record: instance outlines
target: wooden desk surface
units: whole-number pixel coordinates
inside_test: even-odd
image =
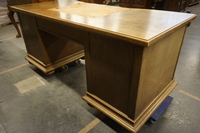
[[[102,32],[103,34],[107,34],[111,36],[132,42],[138,45],[149,46],[157,41],[161,38],[169,34],[175,30],[175,29],[188,23],[195,19],[196,15],[192,14],[175,12],[163,11],[143,9],[115,7],[111,6],[94,4],[86,3],[81,2],[72,0],[60,0],[56,1],[23,5],[12,6],[11,9],[17,12],[23,12],[31,14],[39,17],[43,17],[58,21],[61,23],[69,24],[78,27],[82,28],[82,29],[94,32]]]

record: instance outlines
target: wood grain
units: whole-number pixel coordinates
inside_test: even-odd
[[[62,12],[63,8],[68,9],[70,5],[75,5],[81,3],[81,7],[91,5],[88,3],[79,2],[70,0],[69,1],[51,2],[40,3],[24,5],[20,5],[11,7],[11,9],[20,12],[24,12],[40,17],[46,17],[50,19],[55,21],[59,21],[59,23],[62,23],[75,26],[88,31],[97,32],[104,34],[108,34],[110,36],[132,42],[142,46],[149,46],[153,44],[157,41],[164,37],[173,32],[181,25],[188,24],[191,20],[195,19],[196,15],[192,14],[174,12],[160,11],[156,10],[138,9],[128,9],[118,12],[109,14],[105,16],[99,17],[95,17],[93,18],[81,15],[74,14],[70,14],[66,12]],[[109,7],[105,5],[91,4],[92,10],[96,10],[102,12],[98,7],[101,6],[104,8],[108,8]],[[116,7],[110,6],[109,8],[119,9],[121,10],[122,7]],[[56,7],[58,10],[62,6],[61,11],[53,11]],[[76,9],[79,10],[79,8]]]

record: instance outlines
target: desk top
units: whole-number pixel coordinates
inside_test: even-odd
[[[68,24],[93,32],[99,32],[115,37],[135,43],[139,45],[145,46],[149,46],[157,41],[162,38],[166,36],[178,28],[184,26],[190,22],[197,16],[193,14],[184,13],[164,11],[144,9],[130,8],[116,7],[112,6],[95,4],[87,3],[71,0],[58,0],[55,1],[39,3],[23,5],[11,6],[11,9],[17,12],[27,13],[34,16],[46,18],[51,19],[55,21],[59,21],[61,23]]]

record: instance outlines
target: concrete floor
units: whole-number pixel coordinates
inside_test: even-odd
[[[87,104],[82,98],[86,91],[85,65],[83,59],[81,65],[70,67],[68,71],[64,72],[56,71],[54,74],[47,76],[35,67],[27,63],[28,62],[24,59],[26,55],[26,50],[24,45],[23,38],[15,39],[16,31],[12,25],[8,25],[0,28],[0,133],[79,133],[77,132],[84,133],[128,133],[128,131],[106,116],[96,109],[89,106]],[[198,15],[197,19],[193,21],[191,25],[187,30],[183,46],[175,75],[175,79],[179,84],[171,94],[174,99],[168,108],[156,123],[152,124],[148,122],[142,127],[139,133],[200,133],[200,118],[199,114],[200,110],[200,17],[200,5],[196,5],[189,8],[192,12]]]

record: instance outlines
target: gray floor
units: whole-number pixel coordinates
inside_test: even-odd
[[[71,66],[68,71],[64,72],[57,71],[52,75],[47,76],[35,67],[27,63],[28,62],[24,59],[26,55],[26,50],[24,45],[23,38],[19,39],[15,38],[16,32],[12,25],[8,25],[0,28],[0,133],[71,133],[86,132],[85,129],[92,128],[87,132],[92,133],[127,133],[129,132],[94,108],[88,106],[86,102],[82,100],[82,96],[85,94],[86,90],[85,68],[84,61],[78,66]],[[176,72],[175,79],[179,84],[171,95],[174,99],[162,116],[153,124],[147,122],[138,133],[200,133],[200,118],[199,114],[200,110],[200,18],[198,17],[187,30]],[[194,14],[200,15],[200,5],[196,5],[190,8]]]

